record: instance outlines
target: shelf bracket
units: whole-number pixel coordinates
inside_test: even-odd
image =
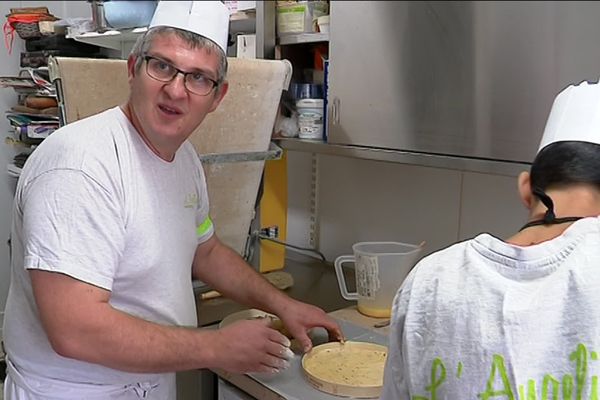
[[[228,153],[211,153],[198,155],[202,163],[207,164],[230,162],[264,161],[267,160],[277,160],[281,159],[283,149],[271,141],[269,145],[269,150],[265,151]]]

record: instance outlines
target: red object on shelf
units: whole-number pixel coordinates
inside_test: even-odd
[[[55,21],[59,19],[48,12],[47,7],[38,7],[26,8],[11,9],[11,13],[7,16],[7,20],[3,27],[3,31],[5,38],[5,45],[8,50],[8,53],[11,54],[14,37],[15,30],[21,39],[26,39],[40,37],[42,36],[38,24],[41,21]]]
[[[320,44],[314,47],[314,68],[321,71],[324,70],[323,60],[328,58],[328,45],[326,44]]]

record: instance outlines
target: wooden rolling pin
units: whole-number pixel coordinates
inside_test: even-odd
[[[277,288],[281,290],[284,290],[292,286],[294,282],[291,274],[287,272],[283,271],[275,271],[262,274],[263,277]],[[223,294],[215,290],[211,290],[200,295],[202,300],[206,300],[219,297]]]

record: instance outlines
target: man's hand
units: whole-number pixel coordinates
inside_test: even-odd
[[[290,304],[279,316],[282,321],[289,332],[300,344],[304,352],[308,352],[312,347],[312,342],[308,334],[311,329],[317,327],[325,328],[328,332],[330,340],[344,341],[344,337],[340,327],[334,319],[330,317],[321,309],[312,305],[293,300]]]
[[[267,318],[263,320],[245,320],[234,323],[218,330],[215,343],[207,343],[206,346],[215,346],[216,366],[230,372],[241,373],[255,372],[268,373],[276,373],[288,367],[290,358],[294,356],[290,348],[290,340],[279,332],[269,326],[270,322]]]

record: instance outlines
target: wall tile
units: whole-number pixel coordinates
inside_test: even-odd
[[[456,241],[458,229],[460,192],[460,172],[450,170],[330,156],[321,156],[320,163],[319,211],[320,219],[320,247],[328,259],[332,259],[342,254],[350,253],[352,244],[359,241],[397,241],[417,244],[423,241],[427,243],[424,255]]]
[[[465,172],[463,176],[460,217],[458,236],[460,240],[472,237],[482,232],[487,232],[503,239],[508,237],[517,232],[520,227],[527,221],[527,211],[520,201],[517,190],[517,178],[513,177]]]

